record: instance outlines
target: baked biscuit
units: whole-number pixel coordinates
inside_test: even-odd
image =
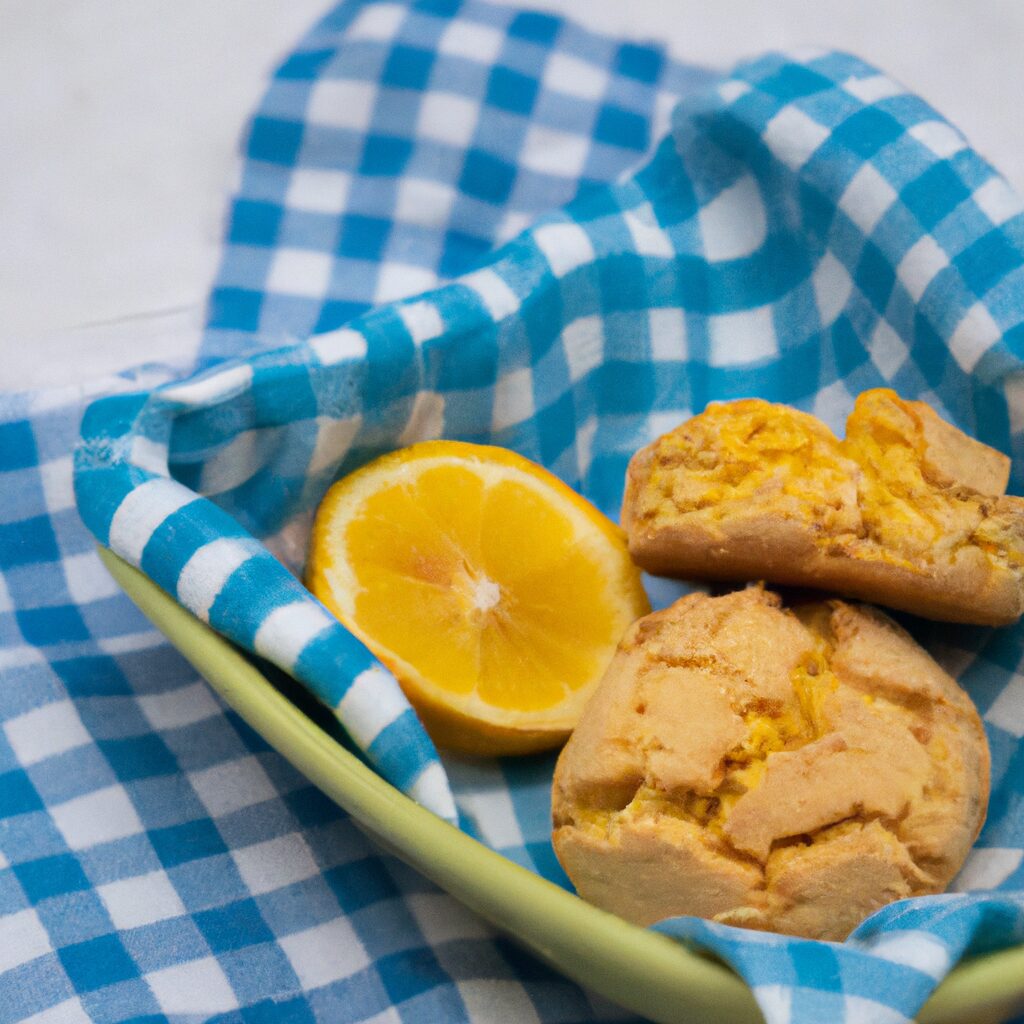
[[[675,915],[697,915],[727,924],[840,941],[869,914],[896,899],[941,892],[961,866],[983,823],[989,788],[989,755],[982,725],[970,699],[902,629],[877,610],[833,600],[784,610],[778,597],[757,587],[714,598],[696,593],[638,621],[628,632],[557,763],[553,785],[553,842],[557,856],[583,898],[642,926]]]
[[[736,580],[761,579],[776,583],[822,588],[939,620],[996,625],[1012,623],[1024,613],[1024,499],[1004,496],[1009,474],[1009,458],[954,429],[923,402],[904,401],[887,388],[862,393],[849,419],[843,442],[816,418],[788,407],[754,399],[714,405],[635,454],[629,466],[622,516],[634,561],[652,573],[689,578]]]

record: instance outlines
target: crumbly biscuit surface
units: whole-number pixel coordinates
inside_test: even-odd
[[[554,845],[560,860],[584,898],[639,924],[688,913],[742,926],[841,940],[867,915],[894,899],[942,891],[962,863],[982,824],[988,791],[988,752],[980,720],[968,697],[908,635],[880,612],[835,601],[784,610],[775,595],[755,587],[714,599],[697,593],[639,621],[629,632],[558,762],[553,787]]]
[[[893,391],[879,389],[862,393],[848,421],[846,439],[840,440],[816,418],[788,407],[753,399],[714,405],[637,453],[630,465],[622,516],[635,560],[650,572],[710,578],[762,578],[776,582],[824,587],[935,618],[998,624],[1015,620],[1024,610],[1024,499],[1004,496],[1010,460],[944,422],[925,403],[903,401]]]

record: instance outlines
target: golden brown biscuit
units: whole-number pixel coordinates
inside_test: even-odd
[[[840,941],[866,916],[892,900],[942,891],[962,864],[983,822],[989,787],[989,754],[982,726],[971,700],[902,629],[877,610],[832,601],[783,610],[778,596],[754,587],[718,598],[694,593],[631,627],[558,762],[553,783],[554,850],[583,898],[642,926],[674,915],[696,915],[735,925]]]
[[[713,406],[636,453],[629,466],[622,516],[634,561],[652,573],[690,578],[750,580],[823,588],[941,620],[996,625],[1014,622],[1024,611],[1024,498],[1003,496],[1009,476],[1009,459],[944,422],[925,403],[904,401],[886,388],[862,393],[847,423],[846,440],[840,441],[816,418],[788,407],[751,399]]]

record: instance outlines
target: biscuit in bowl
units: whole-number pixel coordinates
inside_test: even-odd
[[[553,843],[558,858],[583,898],[640,926],[677,915],[694,915],[738,926],[839,941],[872,912],[899,898],[942,892],[960,868],[983,823],[989,788],[989,753],[980,719],[968,696],[899,625],[872,608],[831,601],[784,609],[778,596],[756,587],[717,598],[695,593],[631,626],[557,763],[553,784]]]
[[[651,573],[687,578],[769,582],[820,588],[940,620],[995,625],[1016,621],[1024,611],[1024,498],[1004,496],[1011,465],[1007,457],[947,424],[926,403],[903,400],[891,390],[877,389],[861,394],[848,420],[845,440],[840,441],[819,419],[795,409],[755,399],[713,405],[636,453],[629,465],[622,517],[634,561]]]

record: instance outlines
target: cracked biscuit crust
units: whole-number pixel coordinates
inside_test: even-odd
[[[1005,496],[1010,459],[953,428],[924,403],[903,401],[891,390],[877,389],[860,394],[841,442],[817,418],[785,406],[752,399],[714,405],[635,454],[629,465],[622,517],[634,561],[650,572],[687,578],[753,580],[828,589],[939,620],[1000,625],[1016,621],[1024,611],[1024,498]]]
[[[557,764],[553,786],[554,847],[562,865],[584,899],[643,926],[674,915],[695,915],[730,924],[840,941],[870,913],[897,899],[942,891],[960,868],[983,823],[989,785],[989,753],[980,719],[968,696],[902,629],[877,610],[831,601],[784,610],[777,595],[753,588],[714,598],[696,593],[638,621],[628,632]]]

